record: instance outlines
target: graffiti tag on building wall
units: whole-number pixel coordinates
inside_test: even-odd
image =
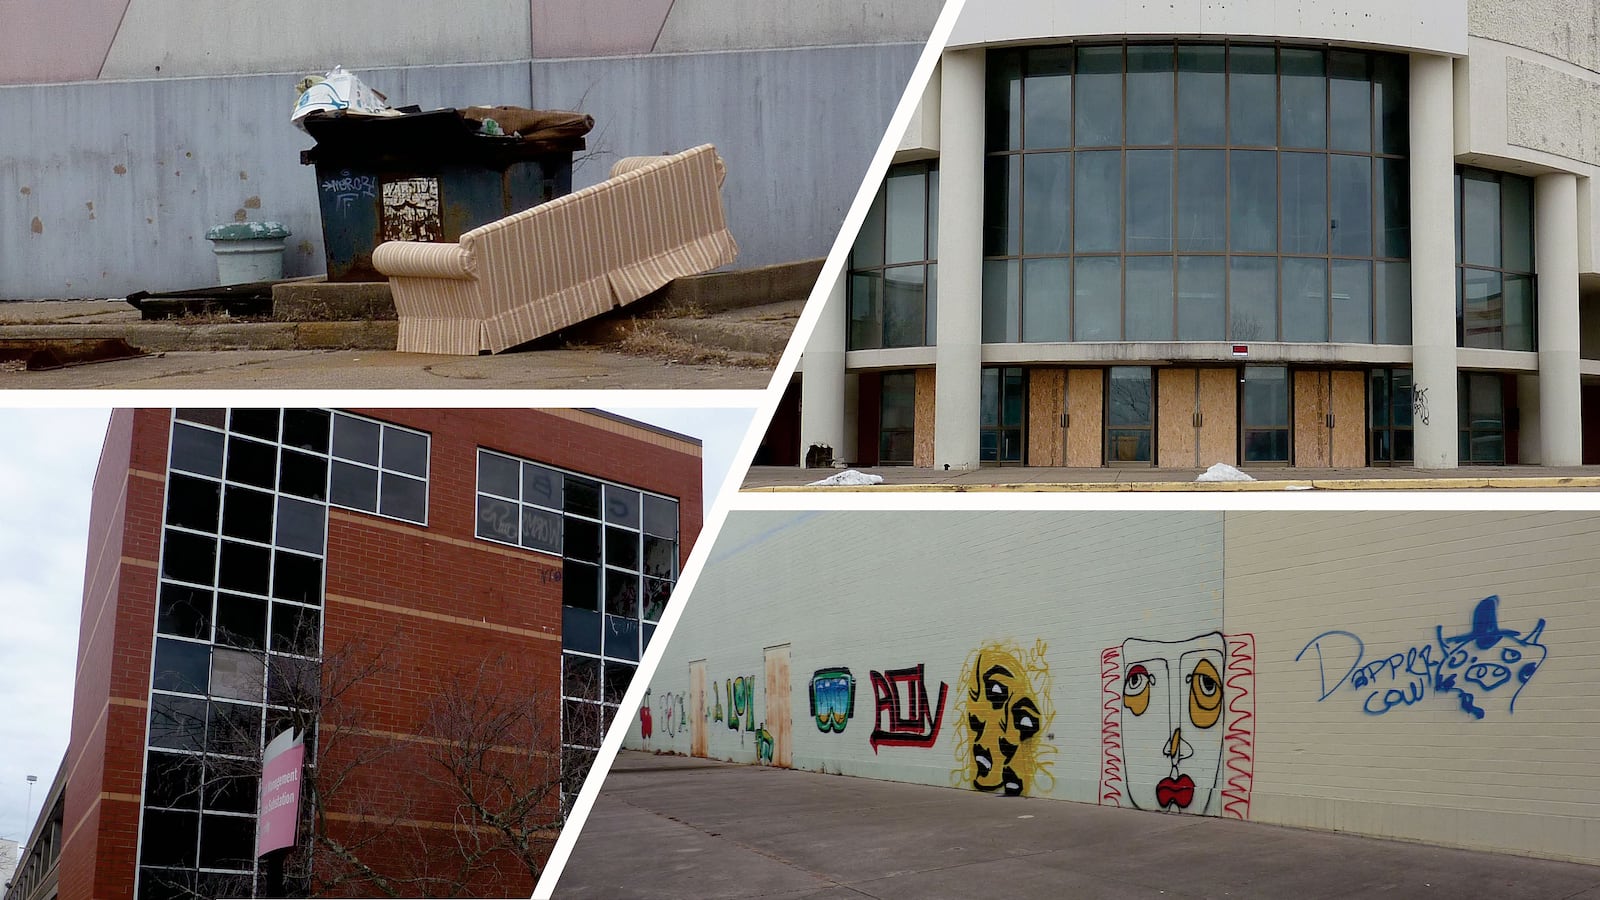
[[[1229,635],[1213,632],[1182,641],[1166,642],[1131,638],[1101,653],[1102,717],[1101,805],[1247,818],[1253,781],[1254,681],[1254,637],[1248,634]]]
[[[755,717],[753,693],[754,681],[753,676],[742,676],[736,678],[726,679],[724,683],[728,706],[726,722],[730,730],[738,731],[755,732]]]
[[[1444,625],[1435,626],[1435,642],[1414,645],[1379,659],[1367,660],[1364,640],[1348,630],[1328,630],[1311,639],[1294,658],[1298,662],[1316,662],[1321,682],[1320,703],[1344,688],[1361,698],[1361,709],[1374,717],[1418,704],[1434,694],[1455,700],[1461,711],[1482,720],[1488,711],[1479,703],[1504,699],[1506,714],[1513,714],[1517,697],[1547,659],[1548,650],[1541,640],[1546,622],[1541,618],[1524,633],[1500,627],[1498,615],[1499,595],[1490,595],[1477,603],[1468,632],[1447,637]],[[1351,657],[1347,669],[1334,661]]]
[[[924,677],[924,665],[920,663],[912,668],[870,672],[875,702],[875,727],[868,741],[876,754],[880,746],[932,747],[937,740],[949,685],[940,682],[937,702],[931,705]]]
[[[773,763],[775,743],[773,734],[765,728],[764,721],[756,732],[758,762],[768,764]]]
[[[651,706],[651,692],[648,688],[640,708],[640,719],[641,735],[644,740],[650,740],[653,734],[653,716]]]
[[[655,713],[653,717],[653,724],[657,724],[669,739],[674,739],[678,734],[687,730],[688,725],[687,706],[684,693],[678,692],[664,692],[655,700]]]
[[[830,667],[815,670],[808,687],[810,713],[819,731],[825,733],[840,733],[844,732],[853,713],[855,701],[855,680],[850,670],[844,667]]]
[[[1043,738],[1054,720],[1050,671],[1045,659],[1046,644],[1041,639],[1027,652],[1011,642],[986,644],[973,651],[964,663],[959,682],[963,690],[958,696],[955,751],[959,766],[952,775],[953,782],[986,792],[1002,791],[1008,797],[1052,789],[1054,780],[1049,759],[1055,749]]]

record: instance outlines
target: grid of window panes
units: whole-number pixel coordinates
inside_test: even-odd
[[[849,303],[849,350],[934,345],[936,328],[938,169],[933,163],[912,163],[892,166],[868,213],[852,250],[848,285]]]
[[[988,53],[987,158],[985,181],[983,342],[1263,340],[1405,344],[1410,342],[1407,62],[1404,57],[1339,50],[1234,44],[1132,43],[1001,50]]]
[[[1532,179],[1521,176],[1463,167],[1456,172],[1456,228],[1458,271],[1457,296],[1457,345],[1463,347],[1532,351],[1536,349],[1536,291],[1533,254],[1534,222]]]
[[[1374,465],[1414,461],[1414,398],[1411,370],[1406,368],[1377,368],[1369,373],[1368,421],[1369,457]]]
[[[1497,373],[1462,372],[1458,380],[1458,459],[1461,464],[1504,464],[1506,460],[1505,376]]]
[[[1026,386],[1024,370],[1020,367],[983,367],[980,376],[980,463],[1019,464],[1023,461],[1023,424],[1026,406]]]
[[[676,499],[561,470],[486,449],[478,450],[478,537],[560,555],[563,605],[563,773],[574,789],[611,721],[666,604],[678,572],[679,508]]]
[[[332,465],[329,502],[333,505],[421,524],[427,523],[427,490],[429,459],[429,439],[426,434],[350,414],[338,413],[333,416],[331,449]]]
[[[341,422],[392,429],[372,420],[316,409],[177,409],[172,420],[163,522],[140,847],[139,894],[140,898],[254,894],[255,835],[259,761],[266,741],[288,727],[311,729],[304,697],[314,683],[321,642],[328,503],[337,490]],[[420,440],[425,473],[428,436],[410,431],[407,436]],[[315,752],[314,733],[306,738],[309,755]]]

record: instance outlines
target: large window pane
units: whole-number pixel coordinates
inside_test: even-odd
[[[1127,126],[1126,143],[1130,145],[1169,145],[1173,142],[1174,88],[1173,46],[1168,44],[1145,46],[1129,46],[1127,50]]]
[[[1284,153],[1280,156],[1282,172],[1282,251],[1291,254],[1323,254],[1327,252],[1329,227],[1327,170],[1328,158],[1325,154],[1299,153]]]
[[[1503,301],[1500,272],[1467,268],[1462,270],[1463,298],[1462,303],[1461,332],[1463,347],[1500,349],[1503,345],[1502,324]]]
[[[1229,323],[1229,339],[1234,340],[1254,340],[1269,341],[1277,339],[1277,307],[1276,260],[1271,258],[1234,257],[1230,258]]]
[[[1365,152],[1371,150],[1372,109],[1371,102],[1372,87],[1367,74],[1367,56],[1358,53],[1331,51],[1328,56],[1329,94],[1329,126],[1328,144],[1331,149]]]
[[[1274,252],[1277,248],[1277,177],[1276,166],[1278,154],[1264,151],[1231,151],[1230,156],[1229,190],[1230,200],[1230,250],[1246,252]]]
[[[1129,150],[1126,155],[1126,188],[1127,204],[1126,227],[1126,251],[1131,252],[1161,252],[1171,250],[1173,205],[1172,188],[1172,152],[1165,150]]]
[[[1407,58],[1402,56],[1379,55],[1373,57],[1374,101],[1375,128],[1377,136],[1377,150],[1382,153],[1405,154],[1408,150],[1409,125],[1407,96],[1409,75]]]
[[[856,273],[851,276],[849,293],[850,319],[849,349],[875,349],[883,346],[883,319],[881,305],[881,277],[877,271]]]
[[[1327,145],[1324,63],[1321,51],[1286,48],[1281,51],[1281,78],[1280,123],[1281,145],[1288,147],[1320,148]]]
[[[1531,351],[1535,349],[1535,315],[1532,276],[1506,274],[1502,282],[1504,320],[1503,333],[1503,349],[1512,350]]]
[[[1377,255],[1392,258],[1409,258],[1409,171],[1406,161],[1393,159],[1377,159],[1379,174],[1376,186],[1377,234]]]
[[[1121,215],[1122,174],[1120,150],[1076,153],[1074,187],[1074,247],[1078,253],[1115,252],[1121,249],[1122,224]]]
[[[1025,87],[1026,111],[1023,126],[1023,139],[1027,148],[1063,148],[1071,146],[1072,106],[1072,48],[1053,48],[1028,51]],[[991,149],[997,149],[991,141]]]
[[[1178,261],[1178,341],[1221,341],[1227,338],[1225,258],[1218,256],[1180,257]]]
[[[1020,239],[1020,156],[990,157],[985,163],[984,218],[984,252],[985,256],[1012,255],[1018,254]]]
[[[1022,147],[1022,51],[1006,50],[989,53],[987,60],[986,147],[991,151],[1016,149]]]
[[[1027,213],[1023,221],[1022,252],[1029,254],[1056,254],[1070,251],[1072,196],[1070,175],[1072,154],[1068,153],[1029,154],[1024,159],[1023,200]]]
[[[181,424],[173,426],[170,465],[172,469],[221,478],[223,474],[224,436],[220,433]]]
[[[1332,328],[1330,337],[1333,342],[1372,343],[1372,264],[1364,260],[1333,260],[1332,265],[1331,320]]]
[[[1224,71],[1225,51],[1222,47],[1180,46],[1177,51],[1178,139],[1182,145],[1221,145],[1225,143],[1226,84]]]
[[[1074,340],[1079,341],[1121,341],[1121,259],[1117,257],[1080,257],[1076,260],[1074,282]]]
[[[1077,50],[1077,60],[1075,117],[1077,146],[1113,146],[1122,143],[1123,79],[1123,47],[1084,47]]]
[[[925,333],[924,313],[926,306],[924,281],[925,268],[921,265],[888,268],[884,270],[884,315],[882,347],[918,346],[923,344]]]
[[[1375,341],[1382,344],[1410,344],[1412,327],[1410,291],[1409,264],[1401,262],[1377,262],[1375,266],[1374,320],[1377,330]]]
[[[1242,413],[1242,432],[1243,454],[1245,462],[1288,462],[1289,383],[1287,369],[1283,367],[1247,366],[1244,374]]]
[[[1177,248],[1181,251],[1217,251],[1226,249],[1227,232],[1226,153],[1221,150],[1182,150],[1177,153]]]
[[[985,261],[983,266],[982,341],[986,343],[1015,342],[1020,338],[1018,262],[1014,260]]]
[[[1282,262],[1282,281],[1283,309],[1282,340],[1292,342],[1325,342],[1328,338],[1327,261],[1320,259],[1285,258]]]
[[[883,192],[878,192],[870,206],[852,249],[851,265],[858,268],[879,266],[883,263],[885,252],[885,198]]]
[[[1501,264],[1505,269],[1523,272],[1531,272],[1533,268],[1533,213],[1532,180],[1514,175],[1503,175],[1501,182],[1502,214]]]
[[[1171,257],[1128,257],[1126,265],[1126,314],[1125,339],[1132,341],[1171,341],[1174,336],[1173,301],[1173,261]]]
[[[1275,51],[1269,47],[1235,47],[1229,50],[1229,138],[1232,145],[1273,146],[1276,142],[1276,115],[1277,109]]]
[[[1461,172],[1461,263],[1498,268],[1501,264],[1500,248],[1501,234],[1500,214],[1501,210],[1499,185],[1493,174],[1468,170]]]
[[[924,260],[928,256],[925,245],[926,225],[926,170],[919,167],[908,170],[891,170],[886,180],[886,264]]]
[[[1064,258],[1024,260],[1024,276],[1023,341],[1071,341],[1070,290],[1071,260]]]
[[[1370,257],[1373,251],[1372,163],[1370,158],[1365,156],[1331,155],[1329,159],[1330,166],[1332,210],[1332,251],[1334,255]]]

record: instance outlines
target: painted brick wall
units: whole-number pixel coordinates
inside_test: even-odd
[[[703,659],[706,676],[703,727],[709,756],[755,763],[763,736],[780,733],[764,677],[764,648],[788,644],[793,763],[800,768],[920,783],[1016,790],[1031,795],[1148,809],[1174,804],[1186,811],[1593,862],[1600,861],[1600,790],[1586,773],[1600,729],[1591,664],[1600,644],[1600,610],[1591,596],[1600,565],[1600,515],[1580,513],[1096,513],[1069,512],[745,513],[730,517],[652,683],[648,712],[631,721],[628,747],[688,753],[697,727],[690,667]],[[729,729],[727,680],[753,675],[753,730]],[[1004,757],[975,727],[1017,744],[1008,780],[974,762],[986,752],[1000,770]],[[876,679],[922,663],[929,715],[909,707],[917,680]],[[921,746],[897,745],[895,731],[932,738]],[[820,686],[821,720],[810,711],[813,675]],[[853,707],[843,702],[846,668],[856,687]],[[996,684],[1009,689],[999,708],[987,702]],[[999,663],[1012,678],[984,678]],[[938,716],[940,683],[949,688]]]

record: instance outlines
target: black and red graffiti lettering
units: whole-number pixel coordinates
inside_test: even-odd
[[[937,740],[945,704],[948,686],[941,681],[936,704],[930,704],[924,677],[924,664],[909,668],[870,673],[876,705],[875,729],[868,740],[875,753],[881,745],[931,748]]]

